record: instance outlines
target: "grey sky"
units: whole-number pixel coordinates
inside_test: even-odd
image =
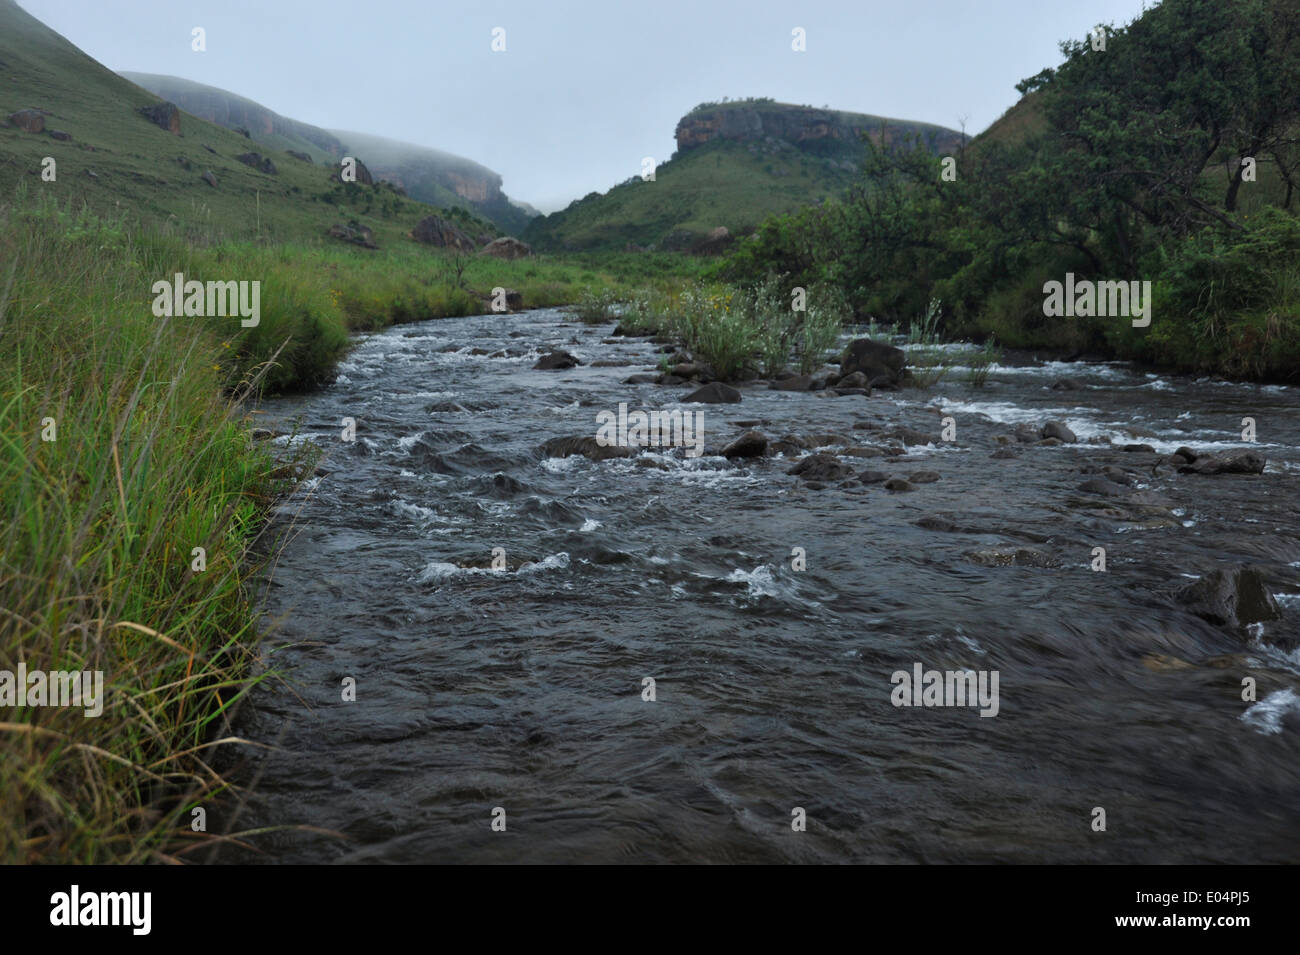
[[[478,161],[502,174],[506,193],[549,211],[641,172],[641,157],[669,158],[677,119],[700,101],[753,96],[917,120],[981,131],[1016,101],[1015,82],[1059,61],[1058,40],[1083,36],[1097,22],[1125,22],[1141,12],[1143,0],[741,0],[662,0],[658,2],[510,0],[457,4],[423,0],[18,0],[24,8],[112,69],[171,74],[231,90],[292,118],[329,128],[352,129],[443,149]],[[191,51],[191,28],[206,29],[207,52]],[[791,30],[806,30],[807,52],[791,51]],[[490,49],[493,27],[506,29],[506,52]]]

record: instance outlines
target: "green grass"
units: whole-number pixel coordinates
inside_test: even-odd
[[[658,165],[655,181],[645,182],[638,176],[601,194],[592,194],[549,216],[532,220],[522,237],[542,249],[577,251],[597,249],[622,250],[628,242],[638,247],[687,248],[718,226],[726,226],[734,235],[753,228],[769,215],[788,212],[846,189],[853,173],[826,159],[808,154],[788,144],[779,149],[765,144],[756,153],[740,142],[714,142]]]
[[[0,210],[0,261],[5,263],[0,310],[0,669],[102,670],[106,697],[102,717],[86,719],[79,708],[11,708],[0,725],[0,862],[138,862],[183,857],[204,838],[189,829],[190,807],[208,806],[227,786],[210,764],[218,739],[228,734],[224,715],[249,685],[244,675],[255,636],[247,583],[258,566],[249,556],[261,518],[277,489],[271,460],[249,438],[237,399],[222,397],[229,387],[222,336],[180,320],[158,320],[142,304],[143,258],[150,254],[121,229],[88,216],[24,215]],[[196,546],[206,549],[206,570],[192,570]]]
[[[249,686],[249,665],[259,638],[249,584],[260,570],[253,548],[268,506],[290,487],[282,466],[250,439],[242,404],[250,394],[311,388],[330,379],[354,332],[393,323],[487,311],[489,293],[497,285],[520,290],[529,306],[631,297],[633,285],[591,259],[578,264],[538,256],[511,262],[410,248],[381,252],[309,243],[193,243],[180,226],[133,225],[20,191],[14,201],[0,208],[0,391],[0,669],[103,670],[109,696],[103,717],[86,720],[79,711],[45,708],[8,711],[0,726],[0,861],[135,862],[185,857],[207,837],[189,830],[189,809],[212,804],[228,786],[209,765],[229,707]],[[192,279],[262,281],[260,325],[243,329],[238,318],[157,318],[152,314],[152,284],[179,271]],[[194,547],[206,548],[206,570],[191,569]],[[41,440],[51,418],[57,440]]]

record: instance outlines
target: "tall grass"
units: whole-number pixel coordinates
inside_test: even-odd
[[[80,708],[29,707],[0,710],[0,861],[133,862],[180,858],[208,837],[190,830],[190,808],[210,801],[227,786],[209,762],[226,735],[225,714],[249,685],[245,679],[254,637],[247,582],[257,568],[249,553],[266,507],[276,492],[271,459],[250,441],[239,407],[253,380],[229,377],[231,340],[187,319],[155,319],[148,306],[156,243],[136,241],[116,224],[48,209],[0,209],[0,261],[7,264],[0,310],[0,669],[99,670],[105,675],[103,715],[87,719]],[[197,570],[194,548],[206,550],[206,569]]]

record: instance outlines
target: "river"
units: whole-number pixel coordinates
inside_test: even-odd
[[[706,454],[651,450],[627,459],[550,458],[539,450],[547,438],[596,434],[599,411],[674,408],[687,389],[622,381],[656,364],[658,347],[550,309],[402,325],[361,339],[333,385],[313,395],[264,402],[258,425],[288,431],[292,422],[326,450],[322,470],[277,511],[280,546],[264,596],[267,662],[278,670],[242,706],[236,731],[279,748],[247,751],[235,777],[250,793],[234,828],[277,827],[228,861],[339,862],[1294,862],[1300,859],[1300,567],[1300,388],[1169,377],[1123,364],[1005,359],[977,389],[956,369],[933,387],[837,398],[741,385],[741,403],[703,406]],[[750,427],[774,439],[793,432],[860,469],[941,476],[906,493],[869,485],[813,487],[788,474],[794,455],[730,461],[715,452]],[[1193,616],[1170,595],[1199,576],[1236,563],[1260,567],[1284,615],[1242,631]],[[927,669],[998,673],[997,715],[969,706],[895,706],[893,673]],[[1180,475],[1166,458],[1184,444],[1202,452],[1251,447],[1269,459],[1263,475]],[[1065,422],[1080,442],[1055,446],[1005,444],[1017,423]],[[586,363],[566,371],[532,370],[540,350],[566,348]],[[1126,481],[1115,498],[1079,490],[1107,466]],[[899,454],[898,427],[934,436]],[[1244,417],[1256,421],[1255,443],[1241,440]],[[341,441],[344,418],[356,420],[356,441]],[[1256,700],[1242,700],[1244,677],[1256,680]]]

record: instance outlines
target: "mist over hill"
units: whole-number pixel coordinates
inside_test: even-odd
[[[507,232],[521,231],[529,220],[531,207],[517,205],[501,190],[502,176],[470,159],[432,148],[363,133],[328,130],[281,115],[255,101],[215,87],[172,76],[124,71],[120,75],[196,116],[232,130],[245,131],[251,140],[277,150],[301,152],[316,162],[331,163],[350,155],[360,158],[378,179],[384,179],[405,190],[411,198],[440,207],[461,207],[485,217]]]

